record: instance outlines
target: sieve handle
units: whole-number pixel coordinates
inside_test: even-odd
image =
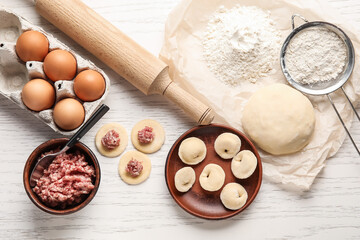
[[[351,101],[350,100],[344,89],[343,85],[341,88],[343,92],[346,97],[346,98],[350,104],[353,110],[353,111],[360,122],[360,117]]]
[[[356,150],[359,155],[360,155],[360,152],[351,135],[344,122],[333,101],[329,94],[326,94],[339,119],[345,130],[350,139]],[[344,93],[348,100],[349,100],[348,96],[346,94],[343,89],[343,91]],[[350,101],[349,101],[352,106],[353,106]],[[356,113],[355,109],[354,110]]]
[[[291,18],[292,24],[292,30],[296,29],[295,28],[295,17],[301,18],[303,21],[307,23],[308,22],[309,22],[307,19],[299,14],[294,14],[294,16],[293,14]]]

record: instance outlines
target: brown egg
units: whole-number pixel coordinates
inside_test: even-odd
[[[64,50],[54,50],[49,53],[45,58],[43,67],[44,71],[48,78],[55,82],[55,81],[62,80],[71,80],[75,77],[77,68],[77,65],[75,57],[69,52]]]
[[[85,113],[83,105],[78,101],[69,97],[58,102],[55,106],[53,112],[53,118],[56,125],[65,130],[72,130],[78,127],[83,123],[85,115]]]
[[[98,99],[104,94],[105,88],[105,80],[101,74],[96,71],[92,70],[87,70],[80,72],[76,77],[74,81],[74,89],[75,93],[81,100],[86,101],[94,101]]]
[[[43,61],[49,50],[49,44],[48,40],[45,35],[37,31],[26,31],[20,35],[17,41],[15,49],[18,56],[21,60],[25,62],[28,61]]]
[[[24,85],[23,89],[21,94],[23,103],[30,109],[34,111],[40,111],[51,108],[53,105],[55,101],[55,90],[53,86],[48,82],[46,80],[40,79],[33,79]]]

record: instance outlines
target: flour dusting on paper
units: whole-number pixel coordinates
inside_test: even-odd
[[[202,42],[204,50],[204,57],[208,67],[216,76],[216,78],[228,85],[233,86],[240,86],[243,81],[255,82],[272,70],[278,59],[280,48],[280,33],[274,26],[273,20],[270,17],[270,12],[253,6],[243,6],[237,5],[229,10],[222,6],[211,16],[204,34],[204,38]]]

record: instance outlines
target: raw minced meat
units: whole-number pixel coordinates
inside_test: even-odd
[[[138,138],[139,142],[145,144],[150,143],[154,140],[155,134],[153,131],[153,128],[146,126],[142,130],[138,131]]]
[[[113,149],[119,146],[120,142],[120,137],[119,133],[114,130],[109,130],[102,139],[101,142],[104,147],[108,149]]]
[[[141,162],[133,158],[128,162],[128,163],[125,170],[133,177],[136,177],[140,175],[143,169],[143,166]]]
[[[88,165],[84,155],[78,151],[74,153],[65,153],[58,155],[44,172],[42,177],[38,180],[36,185],[33,190],[47,206],[63,209],[71,205],[79,203],[84,199],[85,195],[89,194],[94,188],[92,181],[95,176],[95,171],[93,166]],[[55,152],[53,150],[49,153]]]

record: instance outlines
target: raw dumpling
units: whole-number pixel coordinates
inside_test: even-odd
[[[247,150],[243,150],[236,155],[231,162],[231,169],[234,176],[239,179],[245,179],[251,176],[254,172],[257,166],[257,159],[256,157],[251,151]]]
[[[234,183],[228,183],[222,190],[220,196],[221,201],[226,208],[232,210],[237,210],[244,206],[247,200],[248,196],[247,192],[244,188],[244,187],[237,183],[232,182]]]
[[[225,181],[225,173],[224,171],[219,165],[215,164],[209,164],[204,167],[204,168],[199,178],[199,181],[201,186],[204,190],[211,191],[216,191],[220,189],[223,185]]]
[[[207,151],[205,143],[200,139],[195,137],[191,137],[182,141],[180,145],[178,154],[181,160],[186,164],[191,165],[195,165],[199,163],[205,159]]]
[[[216,152],[221,158],[226,159],[230,159],[234,157],[240,150],[241,146],[241,142],[240,138],[236,135],[232,133],[223,133],[217,137],[214,144],[214,148]]]
[[[196,178],[195,171],[190,167],[183,167],[176,172],[175,177],[175,185],[176,189],[180,192],[187,192],[192,187],[195,182]]]

